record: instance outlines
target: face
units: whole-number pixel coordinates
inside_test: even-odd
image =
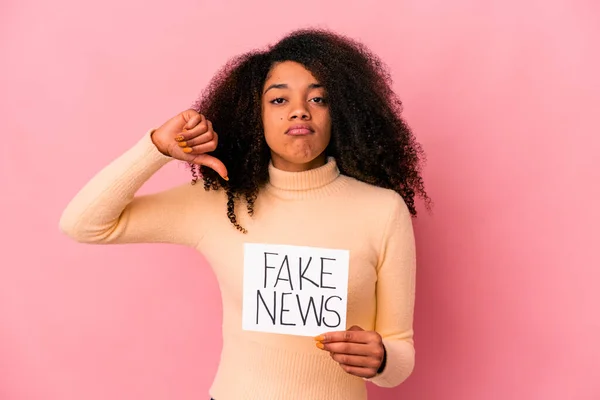
[[[331,120],[325,90],[312,74],[302,65],[296,62],[286,61],[273,66],[263,86],[262,115],[265,139],[271,151],[273,165],[279,169],[296,172],[315,168],[325,164],[326,160],[325,151],[331,136]]]

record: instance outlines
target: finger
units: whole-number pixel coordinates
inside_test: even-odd
[[[217,145],[216,141],[210,141],[210,142],[191,147],[188,146],[183,148],[182,150],[184,153],[196,155],[200,155],[205,153],[209,153],[215,151],[217,147]]]
[[[366,368],[377,370],[380,366],[381,362],[377,360],[370,357],[342,354],[335,353],[332,357],[337,363],[349,366],[357,367]]]
[[[363,331],[344,331],[330,332],[318,336],[313,339],[320,341],[324,343],[339,342],[346,342],[361,343],[366,344],[372,342],[372,337],[371,332]]]
[[[316,345],[323,350],[347,355],[373,356],[375,351],[372,346],[364,344],[360,344],[345,342],[321,343],[320,342]]]
[[[185,134],[186,138],[191,139],[204,134],[210,130],[208,129],[212,126],[210,122],[206,118],[202,117],[202,120],[198,122],[195,126],[189,129],[187,129]]]
[[[186,130],[190,130],[192,129],[200,123],[203,119],[203,115],[199,113],[194,110],[189,110],[189,112],[184,114],[184,118],[189,118],[186,124],[183,129]]]
[[[216,141],[218,135],[214,131],[212,128],[212,123],[208,120],[208,126],[206,132],[200,133],[196,136],[191,137],[188,139],[180,142],[177,144],[181,147],[192,147],[215,140]],[[190,136],[192,135],[190,132]]]
[[[372,369],[368,368],[351,366],[343,364],[340,364],[340,367],[346,372],[352,375],[354,375],[363,378],[370,378],[376,375],[376,371]]]
[[[218,136],[212,129],[212,123],[209,121],[207,121],[208,125],[208,130],[200,136],[187,141],[179,142],[179,146],[182,147],[184,152],[190,154],[201,154],[215,151],[218,145]]]
[[[187,121],[182,130],[175,138],[175,141],[180,142],[188,140],[205,132],[208,126],[202,121],[205,119],[202,115],[197,113],[193,110],[189,110],[189,112],[183,114],[183,118]]]
[[[229,180],[226,166],[217,158],[206,154],[202,154],[194,157],[194,158],[191,162],[198,165],[203,165],[212,169],[220,175],[224,180]]]

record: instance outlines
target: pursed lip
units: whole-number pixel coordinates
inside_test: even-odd
[[[315,131],[309,125],[303,124],[298,124],[291,126],[287,129],[285,133],[289,135],[308,135],[313,133]]]

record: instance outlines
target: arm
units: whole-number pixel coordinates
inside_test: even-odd
[[[413,338],[413,319],[415,299],[416,257],[414,235],[410,213],[402,198],[398,195],[395,199],[391,214],[384,232],[378,266],[376,330],[382,337],[386,354],[385,363],[382,370],[375,377],[367,379],[380,387],[393,387],[400,384],[409,377],[413,370],[415,361],[415,354]]]
[[[183,244],[192,246],[196,245],[202,233],[192,215],[198,214],[189,212],[196,203],[198,195],[204,191],[201,185],[192,186],[188,183],[152,195],[134,196],[140,187],[158,170],[173,159],[158,150],[151,138],[153,131],[148,131],[137,143],[95,175],[77,194],[70,202],[61,216],[59,226],[61,231],[71,238],[79,242],[96,244],[158,242]]]
[[[394,202],[382,233],[381,249],[377,267],[378,276],[376,290],[377,312],[374,331],[367,331],[355,325],[345,331],[329,332],[315,337],[317,347],[330,353],[332,357],[347,373],[360,377],[382,387],[393,387],[402,383],[412,372],[414,365],[413,329],[412,325],[415,291],[415,252],[414,237],[410,213],[401,196],[394,193]]]

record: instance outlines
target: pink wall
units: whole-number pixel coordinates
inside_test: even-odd
[[[75,244],[58,233],[58,218],[67,201],[91,175],[137,140],[143,132],[187,107],[216,69],[231,55],[273,41],[292,28],[314,25],[329,27],[362,39],[387,61],[395,78],[395,86],[406,104],[406,116],[428,153],[425,181],[436,204],[433,213],[415,221],[420,259],[416,323],[417,367],[411,379],[395,390],[371,389],[372,398],[428,400],[561,399],[591,400],[600,398],[600,355],[598,226],[600,71],[600,15],[598,2],[565,0],[539,2],[505,1],[385,1],[375,7],[356,1],[253,2],[176,0],[159,2],[108,0],[102,2],[5,0],[0,7],[0,120],[4,141],[0,146],[2,246],[0,277],[0,398],[8,400],[203,399],[215,371],[220,343],[220,307],[208,304],[220,295],[213,275],[197,254],[184,248],[152,245],[98,247]],[[174,163],[163,169],[143,190],[155,190],[188,180],[188,171]]]

